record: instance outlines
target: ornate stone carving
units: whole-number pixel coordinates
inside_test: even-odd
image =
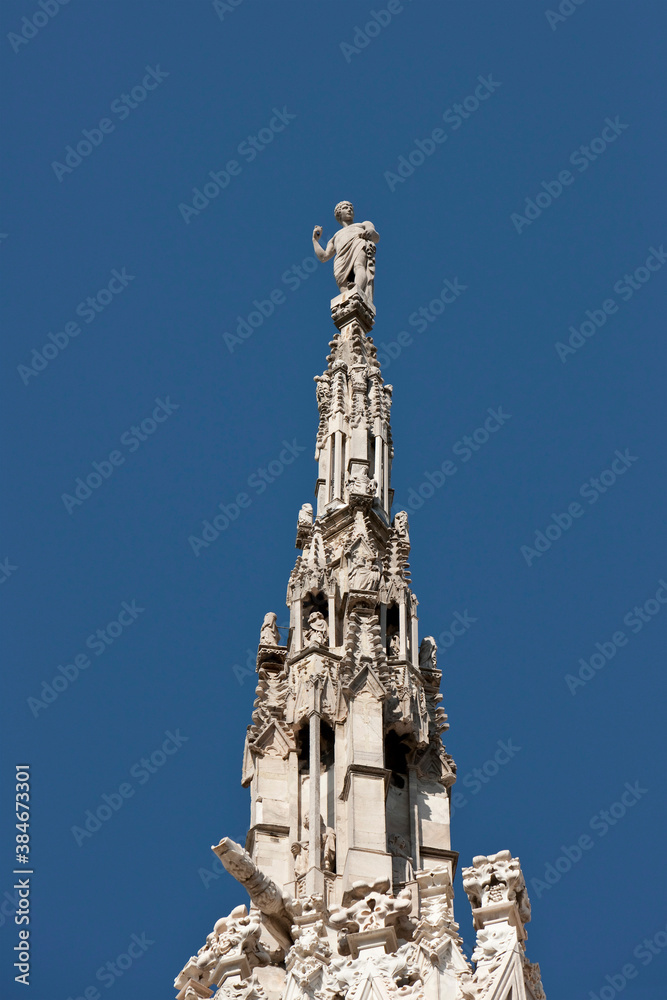
[[[258,965],[267,965],[270,961],[270,956],[260,942],[262,927],[257,911],[249,913],[245,905],[240,905],[233,909],[229,915],[218,920],[196,957],[190,959],[175,982],[177,986],[189,978],[201,986],[207,986],[220,980],[216,974],[224,960],[241,959],[248,971]],[[190,993],[198,994],[194,986],[187,986]]]
[[[350,548],[347,555],[348,573],[348,584],[350,589],[363,591],[372,590],[377,590],[380,581],[382,570],[381,562],[373,552],[369,544],[363,538],[358,538]]]
[[[546,1000],[546,996],[544,990],[541,977],[540,967],[538,963],[531,963],[524,957],[523,964],[523,968],[525,983],[530,989],[534,1000]]]
[[[288,603],[292,603],[295,599],[306,597],[309,593],[322,591],[329,592],[335,588],[330,569],[330,561],[322,533],[321,525],[318,520],[313,527],[307,547],[297,559],[289,581],[287,595]]]
[[[475,980],[478,985],[483,988],[487,985],[500,965],[506,953],[516,942],[516,935],[513,929],[506,923],[502,922],[497,924],[490,924],[478,930],[476,940],[476,945],[472,955],[472,960],[476,965]]]
[[[285,966],[302,988],[315,987],[321,980],[323,970],[331,958],[331,948],[329,943],[325,924],[326,912],[322,895],[316,894],[303,897],[294,903],[294,923],[291,930],[295,943],[286,955]]]
[[[322,375],[315,376],[314,379],[316,383],[316,396],[320,418],[316,438],[315,460],[319,459],[320,450],[323,446],[327,435],[328,419],[331,408],[331,384],[329,371],[325,371]]]
[[[326,970],[323,985],[315,995],[316,1000],[357,1000],[361,995],[377,998],[388,997],[392,1000],[423,1000],[424,994],[422,981],[418,971],[411,963],[411,946],[403,945],[391,954],[381,954],[375,951],[372,956],[364,954],[350,958],[334,956]],[[375,983],[375,988],[368,992],[368,986]]]
[[[255,973],[246,979],[235,979],[226,981],[218,990],[215,994],[213,1000],[268,1000],[267,995],[261,984],[258,975]]]
[[[477,964],[474,979],[484,997],[493,989],[501,968],[510,960],[517,962],[517,973],[523,976],[536,1000],[544,1000],[544,992],[541,983],[539,968],[526,961],[524,950],[525,932],[524,925],[530,918],[530,905],[523,876],[518,858],[513,858],[508,850],[492,855],[474,857],[472,866],[462,870],[464,887],[472,906],[477,938],[472,960]]]
[[[423,973],[435,965],[443,965],[453,948],[459,953],[462,942],[458,932],[458,924],[454,921],[452,905],[454,893],[448,868],[442,867],[426,872],[418,872],[416,876],[418,883],[421,908],[414,939],[418,952],[418,963]]]
[[[313,508],[311,503],[303,503],[300,509],[297,520],[297,527],[296,548],[303,549],[311,539],[313,526]]]
[[[509,851],[505,850],[489,856],[476,856],[473,860],[472,866],[465,868],[462,873],[464,889],[473,908],[480,909],[502,903],[515,903],[522,923],[530,921],[530,904],[519,859],[513,857]]]
[[[375,497],[377,490],[377,484],[375,478],[369,478],[366,470],[363,466],[357,473],[355,477],[348,480],[346,485],[351,500],[356,498],[363,499]]]
[[[451,755],[447,753],[440,739],[432,739],[427,746],[416,750],[412,759],[418,770],[418,774],[425,779],[439,782],[447,788],[454,784],[456,779],[456,766]]]
[[[346,631],[343,662],[341,666],[341,679],[351,678],[358,671],[361,664],[375,664],[379,669],[378,673],[381,679],[385,676],[386,659],[382,645],[380,624],[376,616],[364,608],[359,608],[350,612],[346,625]]]
[[[265,660],[259,669],[253,709],[253,731],[250,739],[254,741],[259,733],[274,720],[283,720],[284,718],[287,689],[287,680],[282,669],[278,671],[268,668]],[[266,646],[259,649],[266,650]]]
[[[412,897],[409,890],[403,890],[395,897],[384,892],[366,891],[362,897],[354,902],[332,909],[329,918],[330,925],[339,931],[338,945],[340,953],[345,955],[350,953],[350,935],[389,928],[393,928],[398,936],[409,939],[412,935],[413,927],[408,917],[412,907]]]
[[[339,296],[331,300],[331,313],[332,319],[337,328],[346,332],[358,321],[360,332],[371,331],[375,318],[375,309],[371,303],[358,289],[345,291]],[[352,357],[356,361],[359,355],[353,351]]]

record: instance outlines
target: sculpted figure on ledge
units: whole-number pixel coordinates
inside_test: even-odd
[[[260,633],[260,645],[276,646],[280,646],[280,634],[277,625],[277,615],[273,612],[269,612],[265,616]]]
[[[320,245],[319,240],[322,234],[322,226],[316,226],[313,231],[313,246],[316,255],[321,262],[325,262],[334,257],[334,276],[339,288],[340,292],[355,288],[372,303],[373,299],[375,268],[375,249],[379,239],[379,235],[370,221],[354,223],[354,206],[348,201],[344,201],[335,206],[334,214],[341,227],[334,235],[325,248]]]

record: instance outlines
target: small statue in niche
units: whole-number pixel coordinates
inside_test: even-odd
[[[320,814],[319,821],[320,859],[319,863],[323,871],[327,872],[331,872],[335,871],[336,846],[336,834],[334,829],[326,825],[322,816]],[[293,843],[291,850],[294,855],[295,848],[299,847],[302,852],[305,845],[306,856],[304,874],[308,866],[308,840]],[[309,832],[309,817],[307,813],[303,819],[303,827],[304,831]],[[296,873],[296,860],[295,862],[295,875]]]
[[[366,496],[375,496],[377,492],[377,484],[375,479],[369,477],[366,469],[362,467],[357,473],[355,477],[349,479],[346,485],[349,493],[353,495]]]
[[[379,559],[374,559],[364,553],[363,548],[359,544],[348,553],[348,578],[350,589],[355,590],[376,590],[379,584],[382,570]]]
[[[261,627],[260,636],[260,645],[271,646],[280,646],[280,636],[277,624],[277,616],[275,612],[270,612],[265,615],[263,623]]]
[[[336,847],[336,835],[334,829],[323,824],[322,843],[322,867],[325,872],[335,872]]]
[[[309,866],[309,850],[308,841],[296,841],[291,844],[291,852],[294,858],[294,871],[295,879],[299,879],[305,875]]]
[[[389,658],[398,658],[400,655],[400,639],[398,633],[395,633],[389,637]]]
[[[354,223],[354,206],[348,201],[344,201],[335,206],[334,214],[341,227],[334,235],[325,248],[320,245],[319,240],[322,234],[322,226],[315,226],[313,233],[313,247],[316,255],[321,262],[325,262],[334,257],[334,276],[341,293],[353,287],[373,303],[375,267],[375,249],[379,239],[379,235],[371,222]]]
[[[393,858],[392,866],[394,881],[402,883],[414,880],[414,870],[408,842],[404,837],[398,834],[394,834],[389,837],[388,842],[389,850]]]
[[[307,646],[313,645],[328,646],[328,624],[321,612],[313,612],[309,615],[308,622],[308,627],[304,633],[304,641]]]

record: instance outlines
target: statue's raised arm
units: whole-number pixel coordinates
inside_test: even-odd
[[[316,255],[321,262],[325,262],[334,257],[334,277],[341,292],[351,289],[356,289],[372,304],[373,300],[375,267],[375,246],[379,240],[379,235],[370,221],[354,223],[354,208],[350,202],[344,201],[335,206],[334,215],[341,226],[324,249],[319,242],[322,232],[322,226],[315,226],[313,233],[313,246]]]

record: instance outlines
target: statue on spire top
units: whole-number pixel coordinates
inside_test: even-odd
[[[325,262],[334,257],[334,276],[341,293],[351,289],[357,289],[372,305],[374,286],[376,245],[379,240],[379,235],[370,221],[354,223],[354,208],[350,201],[342,201],[334,208],[334,214],[341,227],[329,241],[325,249],[320,245],[319,240],[322,234],[322,226],[316,226],[313,231],[313,246],[316,255],[321,262]]]

